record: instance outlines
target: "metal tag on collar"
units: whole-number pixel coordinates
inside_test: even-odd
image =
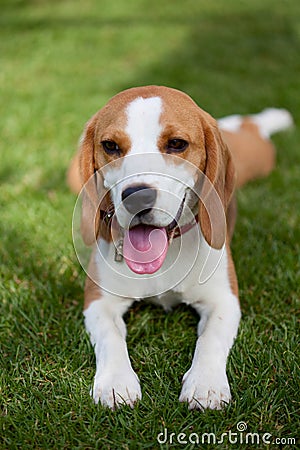
[[[115,247],[115,255],[114,260],[117,262],[122,262],[123,260],[123,239],[119,239]]]

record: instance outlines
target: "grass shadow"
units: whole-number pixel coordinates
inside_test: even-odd
[[[150,84],[161,84],[178,88],[188,93],[204,108],[217,117],[235,112],[246,113],[256,111],[271,105],[287,108],[297,112],[295,102],[300,66],[300,43],[297,31],[297,15],[292,21],[283,8],[280,13],[262,7],[255,11],[229,13],[219,13],[213,16],[195,17],[189,22],[189,34],[179,47],[156,63],[137,72],[133,79],[127,79],[117,87],[116,92],[131,86]],[[285,80],[285,72],[289,73],[289,84]],[[173,24],[176,28],[176,19]]]

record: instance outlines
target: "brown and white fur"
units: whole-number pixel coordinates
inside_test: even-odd
[[[196,105],[189,96],[177,90],[165,87],[147,86],[127,90],[115,96],[89,120],[82,135],[79,151],[72,162],[68,174],[69,183],[73,191],[78,192],[84,184],[81,228],[84,241],[94,246],[86,281],[84,310],[85,324],[95,350],[96,360],[96,372],[92,394],[95,402],[113,408],[125,403],[132,407],[141,396],[140,382],[131,365],[126,344],[126,325],[122,317],[134,301],[149,297],[167,309],[180,302],[190,305],[199,313],[198,337],[191,367],[184,376],[179,401],[188,403],[190,409],[219,409],[230,401],[231,395],[226,373],[227,358],[237,333],[241,314],[238,296],[238,284],[229,245],[235,222],[234,190],[249,180],[267,175],[274,167],[275,151],[269,139],[270,135],[291,125],[291,117],[287,111],[275,109],[266,110],[259,114],[247,117],[233,116],[216,121]],[[168,229],[172,216],[183,230],[191,221],[187,206],[199,222],[168,243],[167,257],[155,274],[134,274],[124,260],[116,262],[114,242],[109,224],[101,215],[101,210],[105,212],[109,205],[113,207],[118,227],[125,232],[137,226],[152,226],[160,230]],[[141,184],[156,192],[150,208],[147,197],[142,213],[136,215],[127,210],[122,199],[125,191]],[[200,172],[206,176],[201,188],[200,197],[205,191],[205,202],[191,194]],[[225,214],[227,223],[219,219],[220,205]],[[195,231],[200,235],[195,253]],[[170,191],[171,197],[164,198],[161,192]],[[173,264],[180,251],[180,265]],[[188,269],[181,278],[181,273],[186,262]],[[174,164],[166,155],[176,155]],[[216,197],[211,194],[210,182]],[[99,208],[99,200],[106,193]],[[208,274],[200,281],[199,275]],[[194,254],[192,264],[188,259]],[[166,177],[156,175],[164,173]]]

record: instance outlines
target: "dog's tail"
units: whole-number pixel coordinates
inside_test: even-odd
[[[289,128],[293,125],[293,119],[289,111],[285,109],[272,108],[268,108],[257,114],[253,114],[248,116],[237,115],[233,115],[222,118],[218,120],[218,124],[220,129],[231,132],[238,132],[242,124],[246,118],[252,122],[257,126],[262,137],[267,139],[271,137],[271,135]]]
[[[237,187],[241,186],[250,180],[268,175],[274,167],[275,163],[275,149],[270,140],[272,134],[289,129],[293,124],[293,120],[291,115],[286,109],[268,108],[257,114],[247,116],[235,115],[229,116],[218,120],[218,124],[221,131],[222,135],[230,150],[236,167],[237,175]]]

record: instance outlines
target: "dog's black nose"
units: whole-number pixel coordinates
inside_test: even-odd
[[[157,194],[155,189],[151,188],[150,186],[144,185],[138,185],[126,188],[122,193],[122,200],[125,207],[130,213],[136,215],[141,216],[147,213],[151,210],[155,203]]]

